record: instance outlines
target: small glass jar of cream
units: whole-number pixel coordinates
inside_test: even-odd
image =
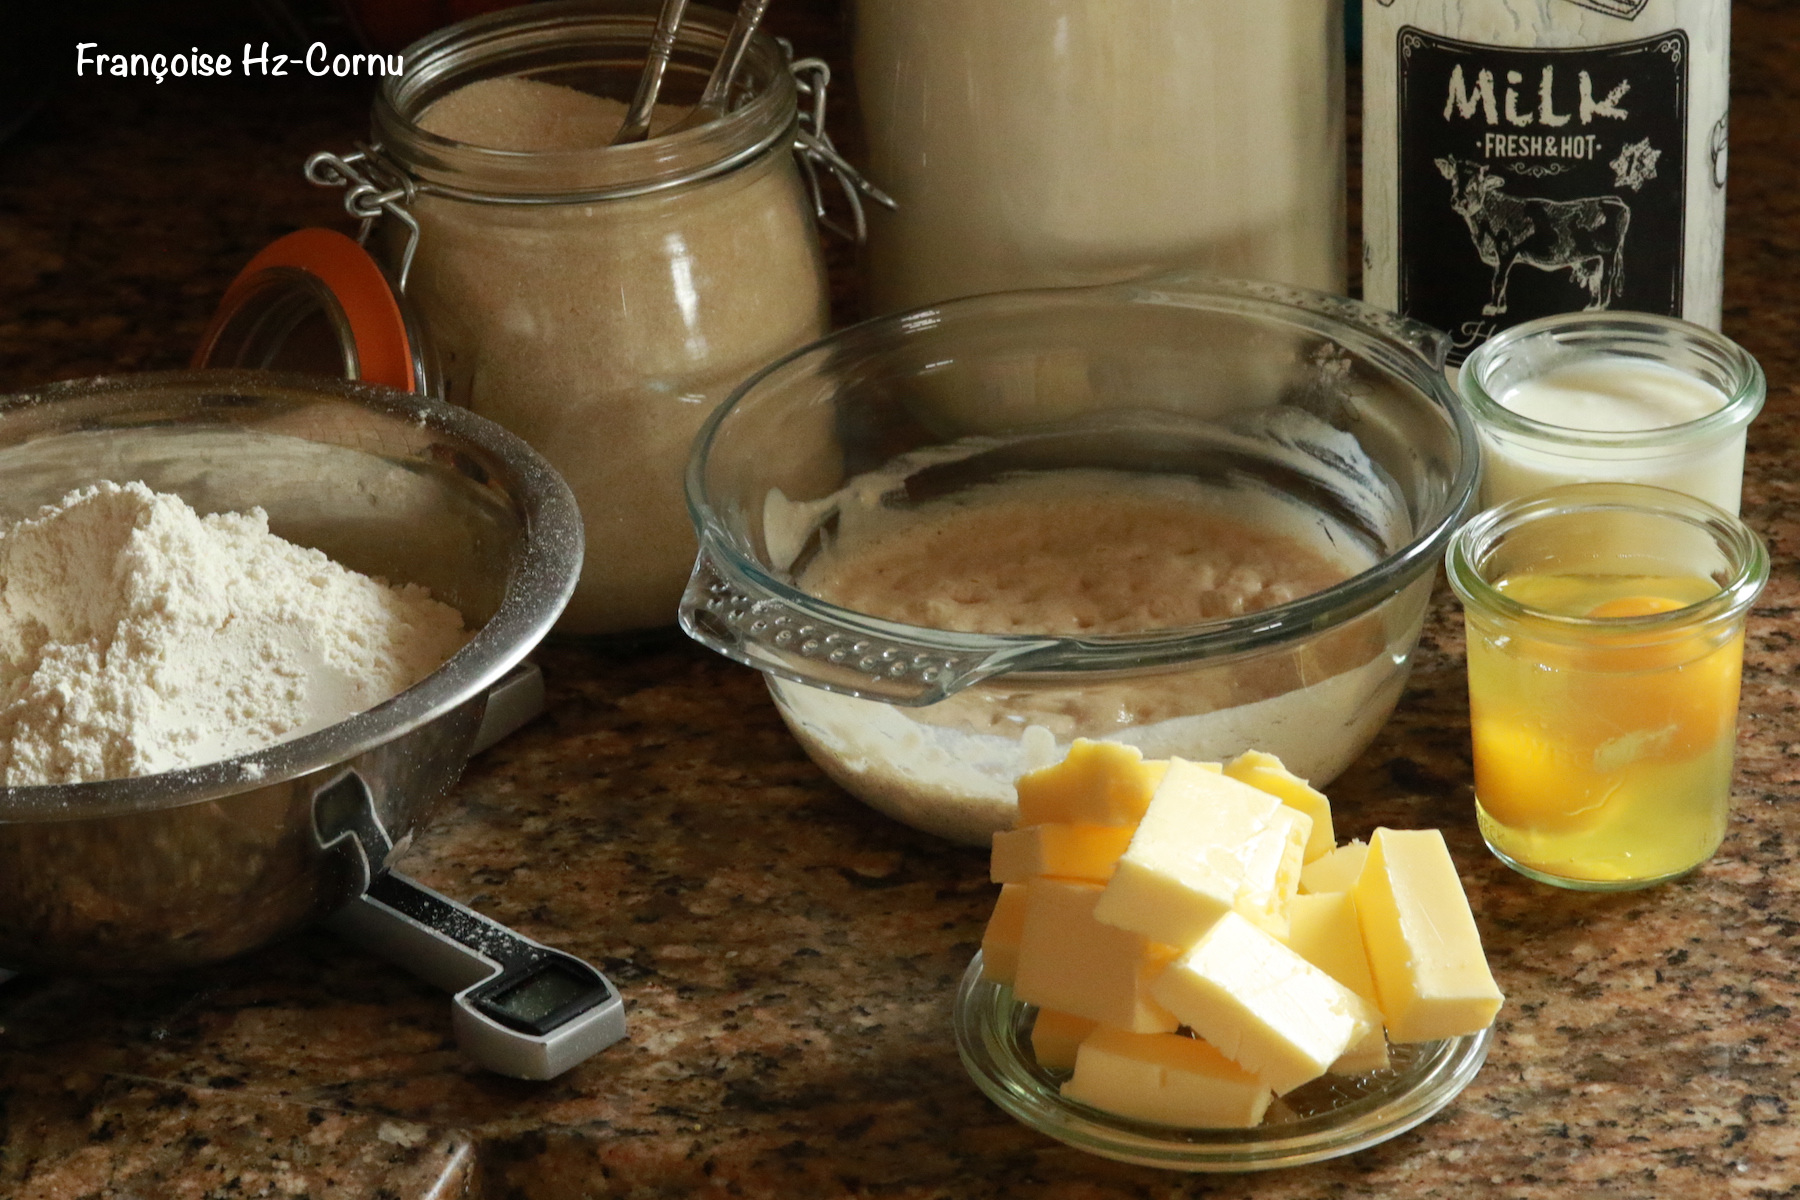
[[[1505,330],[1477,349],[1461,368],[1459,387],[1479,430],[1482,444],[1482,506],[1489,507],[1560,485],[1588,482],[1640,482],[1684,492],[1736,514],[1740,506],[1746,428],[1764,405],[1767,380],[1751,354],[1718,333],[1675,318],[1630,312],[1579,312],[1543,318]]]

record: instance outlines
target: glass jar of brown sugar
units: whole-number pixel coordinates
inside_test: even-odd
[[[656,4],[557,2],[510,9],[450,27],[408,48],[405,74],[386,80],[374,104],[372,145],[346,157],[316,156],[307,169],[316,182],[349,183],[348,208],[378,225],[381,245],[438,358],[445,395],[523,436],[565,476],[579,501],[587,537],[584,569],[559,631],[608,635],[670,625],[696,552],[681,487],[691,439],[712,408],[757,367],[825,332],[828,292],[811,200],[794,149],[820,137],[797,122],[797,82],[781,45],[759,35],[743,60],[728,113],[696,128],[669,132],[701,89],[727,35],[729,16],[695,7],[681,26],[649,140],[612,146],[655,28]]]

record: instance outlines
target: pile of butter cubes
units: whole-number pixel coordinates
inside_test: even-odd
[[[1387,1067],[1390,1045],[1462,1036],[1488,1027],[1502,1003],[1481,947],[1473,917],[1441,832],[1377,829],[1369,842],[1335,846],[1329,801],[1270,755],[1251,751],[1227,764],[1144,760],[1136,749],[1117,743],[1076,741],[1064,761],[1019,778],[1017,828],[994,835],[992,877],[1003,889],[982,942],[984,975],[1038,1008],[1031,1046],[1041,1067],[1074,1072],[1061,1087],[1065,1097],[1130,1118],[1183,1127],[1248,1127],[1260,1124],[1271,1100],[1327,1073],[1357,1074]]]

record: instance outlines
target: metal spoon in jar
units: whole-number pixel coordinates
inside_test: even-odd
[[[664,0],[650,44],[638,88],[620,129],[611,141],[613,145],[641,142],[648,137],[653,112],[667,66],[671,57],[680,22],[689,0]]]
[[[699,101],[691,111],[666,132],[671,134],[684,131],[720,118],[726,114],[731,88],[751,40],[772,0],[741,0],[735,21]]]

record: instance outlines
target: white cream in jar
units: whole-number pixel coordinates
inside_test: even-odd
[[[1605,358],[1569,363],[1513,385],[1498,399],[1505,408],[1529,419],[1574,430],[1600,432],[1625,432],[1669,427],[1697,420],[1724,406],[1727,397],[1709,384],[1662,365],[1623,358]]]
[[[1685,492],[1735,514],[1740,508],[1746,427],[1764,402],[1763,374],[1749,355],[1720,335],[1680,320],[1633,313],[1560,315],[1514,327],[1482,346],[1463,367],[1459,384],[1482,436],[1482,504],[1486,507],[1568,483],[1630,481]]]
[[[1566,365],[1515,385],[1498,398],[1502,407],[1544,425],[1585,433],[1628,433],[1666,429],[1696,421],[1723,407],[1727,399],[1718,389],[1666,367],[1627,359],[1599,359]],[[1489,438],[1484,445],[1483,503],[1488,506],[1555,486],[1601,479],[1609,469],[1630,468],[1633,481],[1693,494],[1735,513],[1739,505],[1745,437],[1741,433],[1690,453],[1639,460],[1622,455],[1575,458],[1513,439]]]

